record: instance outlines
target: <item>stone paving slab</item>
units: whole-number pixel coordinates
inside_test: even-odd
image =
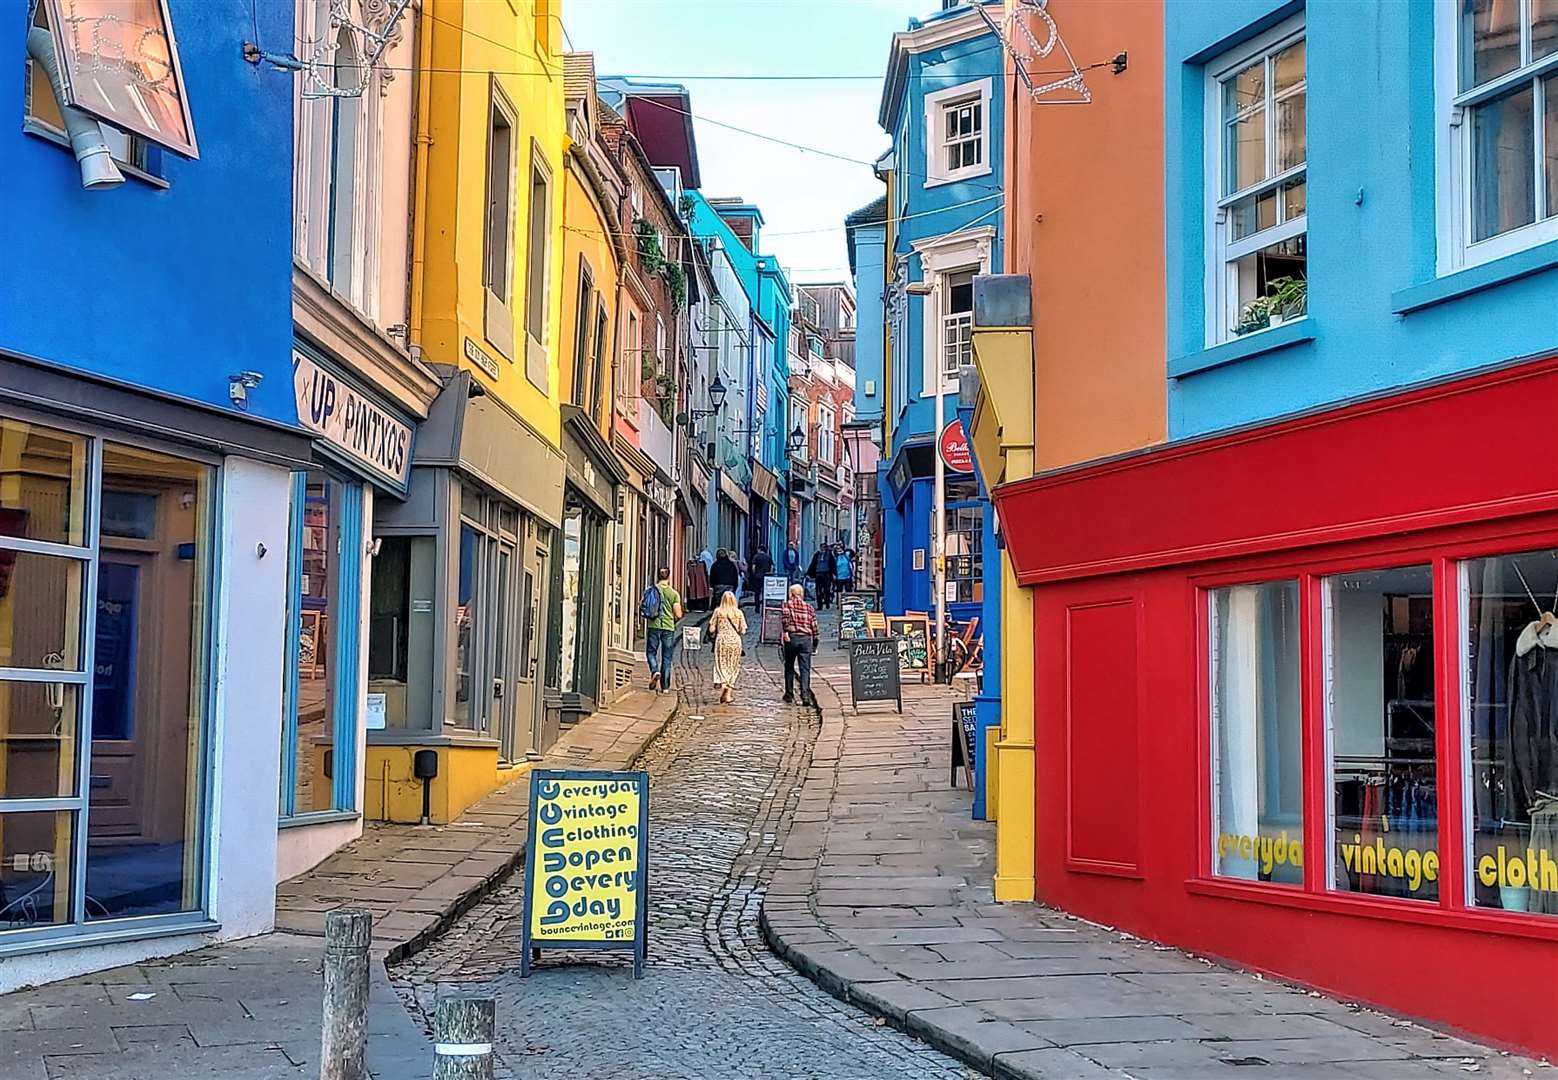
[[[370,824],[363,835],[312,870],[278,886],[276,933],[0,996],[0,1080],[312,1080],[319,1075],[323,925],[326,912],[348,902],[375,914],[369,1014],[369,1067],[380,1080],[424,1080],[431,1073],[431,1046],[389,983],[386,966],[419,950],[513,873],[523,856],[529,773],[519,769],[514,779],[447,826]],[[677,697],[636,690],[566,732],[540,763],[541,767],[622,769],[630,766],[676,714]]]
[[[948,785],[947,719],[954,693],[944,687],[905,684],[903,716],[869,707],[857,715],[841,703],[849,683],[845,654],[825,645],[813,671],[823,726],[797,804],[797,820],[759,921],[771,948],[825,989],[989,1075],[1008,1080],[1198,1080],[1225,1075],[1274,1080],[1427,1080],[1451,1075],[1514,1078],[1540,1075],[1547,1063],[1505,1054],[1398,1019],[1121,934],[1039,905],[993,902],[994,826],[970,820],[970,793]]]

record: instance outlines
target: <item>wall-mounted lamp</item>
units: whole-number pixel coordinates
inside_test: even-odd
[[[802,451],[806,444],[806,436],[800,425],[798,425],[791,433],[787,441],[787,450],[792,455],[798,454]]]
[[[931,295],[934,291],[934,287],[932,283],[927,281],[914,281],[906,284],[904,291],[907,295],[920,296],[926,296]]]
[[[708,409],[700,409],[694,408],[677,416],[676,421],[683,426],[687,426],[699,420],[716,414],[721,410],[727,395],[727,390],[717,374],[709,389],[709,395],[714,407]]]
[[[263,374],[252,371],[243,371],[229,376],[229,396],[232,403],[241,410],[248,410],[248,393],[259,386],[263,380]]]

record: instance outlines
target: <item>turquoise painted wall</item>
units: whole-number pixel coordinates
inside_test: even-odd
[[[1457,275],[1437,274],[1436,143],[1450,133],[1440,128],[1434,101],[1435,15],[1433,0],[1330,0],[1310,4],[1307,13],[1307,104],[1309,317],[1300,329],[1285,327],[1263,342],[1258,334],[1207,350],[1205,289],[1205,83],[1207,62],[1304,7],[1270,0],[1170,0],[1166,29],[1166,234],[1168,287],[1169,436],[1192,436],[1558,349],[1558,243]]]

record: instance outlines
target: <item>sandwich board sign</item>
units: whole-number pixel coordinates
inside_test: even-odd
[[[789,579],[783,575],[769,575],[764,577],[762,600],[764,607],[779,607],[786,601]]]
[[[641,977],[647,942],[648,773],[568,770],[540,770],[532,772],[522,922],[521,978],[528,976],[531,963],[547,948],[632,951],[634,978]]]
[[[902,700],[898,640],[893,638],[878,639],[858,639],[850,643],[849,649],[851,696],[857,716],[861,702],[877,701],[895,703],[898,712],[902,714]]]

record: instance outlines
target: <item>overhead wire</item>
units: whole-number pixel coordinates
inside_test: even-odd
[[[952,206],[902,215],[895,218],[895,222],[899,222],[946,214],[959,208],[983,203],[1002,198],[1004,193],[997,193],[965,201]],[[765,237],[816,235],[833,232],[846,226],[840,225],[794,230],[763,230],[761,235]],[[596,230],[564,225],[564,228],[577,233],[584,233],[603,238],[622,238],[633,239],[638,236],[634,230]]]

